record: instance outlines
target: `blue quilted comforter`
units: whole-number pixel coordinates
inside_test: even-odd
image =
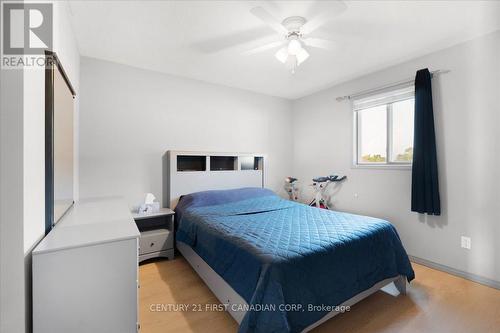
[[[240,295],[244,298],[250,307],[240,326],[239,332],[299,332],[324,316],[332,309],[326,307],[339,305],[382,280],[404,274],[410,282],[415,276],[400,239],[394,227],[386,221],[375,218],[319,209],[282,199],[266,190],[245,189],[257,193],[252,195],[240,195],[242,190],[236,191],[232,194],[228,191],[215,191],[211,195],[227,196],[227,200],[195,199],[188,197],[178,205],[179,218],[178,222],[177,241],[186,243],[206,262]],[[205,198],[211,197],[206,192],[201,195]]]

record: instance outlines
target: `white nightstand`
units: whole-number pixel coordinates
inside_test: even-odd
[[[139,241],[139,262],[149,259],[159,257],[165,257],[169,259],[174,259],[174,211],[168,208],[161,208],[158,213],[145,214],[133,213],[133,217],[141,234]]]

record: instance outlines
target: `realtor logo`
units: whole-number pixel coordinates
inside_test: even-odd
[[[8,55],[43,54],[45,50],[52,50],[53,36],[53,5],[48,3],[3,3],[3,34],[2,38],[3,54]]]

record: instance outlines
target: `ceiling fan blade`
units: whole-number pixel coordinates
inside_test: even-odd
[[[307,46],[325,49],[329,50],[334,48],[336,44],[332,41],[324,39],[318,38],[304,38],[303,41]]]
[[[286,41],[276,41],[248,50],[243,52],[242,54],[245,55],[251,55],[262,52],[282,46],[285,42]]]
[[[276,39],[276,37],[268,28],[263,26],[258,28],[231,34],[219,37],[202,40],[191,45],[192,48],[199,52],[207,54],[213,54],[224,51],[235,49],[243,49],[248,48]]]
[[[346,5],[343,1],[337,0],[339,1],[332,1],[324,2],[320,1],[317,3],[324,4],[328,4],[328,8],[321,10],[321,14],[318,15],[311,20],[305,23],[301,29],[301,33],[305,35],[310,34],[328,21],[333,19],[347,9]]]
[[[250,10],[252,14],[261,20],[272,28],[277,32],[281,34],[285,35],[289,32],[288,31],[280,22],[267,11],[264,8],[260,7],[255,7]]]
[[[303,27],[301,28],[301,32],[303,35],[307,35],[311,33],[317,29],[331,19],[326,13],[317,16],[311,20],[305,23]]]

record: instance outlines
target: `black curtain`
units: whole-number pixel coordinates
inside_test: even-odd
[[[414,139],[413,154],[412,177],[412,187],[411,210],[420,213],[426,213],[430,215],[440,215],[440,203],[436,149],[431,83],[431,74],[427,68],[417,71],[415,79],[415,102],[414,125]]]

